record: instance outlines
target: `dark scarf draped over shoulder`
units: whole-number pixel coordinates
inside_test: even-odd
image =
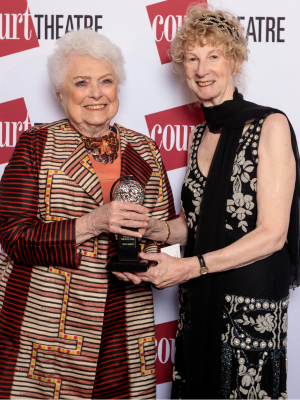
[[[201,209],[193,255],[202,254],[225,247],[225,232],[226,210],[227,195],[235,157],[239,141],[241,137],[244,126],[253,120],[262,118],[273,113],[280,113],[285,115],[283,112],[276,109],[261,106],[244,100],[242,95],[235,89],[233,99],[214,107],[205,107],[201,105],[209,130],[214,133],[221,133],[218,145],[213,158],[209,173],[207,178],[206,187],[201,205]],[[291,135],[292,145],[297,167],[295,188],[291,210],[287,244],[292,265],[291,286],[294,287],[300,285],[300,234],[299,229],[300,225],[299,221],[300,215],[300,165],[298,148],[295,133],[292,126],[289,121]]]
[[[206,122],[210,131],[214,133],[221,133],[206,182],[206,186],[202,200],[195,244],[189,243],[186,247],[185,256],[189,257],[217,250],[225,247],[226,219],[226,205],[234,161],[240,139],[245,125],[255,120],[263,118],[273,113],[284,113],[275,109],[261,106],[244,100],[241,94],[236,90],[232,99],[214,107],[202,107]],[[187,398],[199,398],[199,380],[201,376],[201,398],[220,398],[219,388],[221,369],[221,328],[223,312],[224,280],[226,272],[217,274],[209,274],[189,281],[182,285],[186,292],[186,302],[184,351]],[[293,288],[300,284],[299,263],[300,246],[299,241],[300,193],[300,168],[298,148],[294,131],[290,123],[292,146],[297,165],[296,182],[291,210],[287,244],[292,266],[292,271],[290,283]]]

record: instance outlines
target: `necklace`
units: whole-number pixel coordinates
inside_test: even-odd
[[[88,153],[91,154],[96,161],[99,161],[104,164],[112,163],[116,160],[118,156],[118,152],[119,142],[117,138],[117,133],[116,128],[112,127],[107,135],[105,135],[99,138],[95,138],[87,137],[82,135],[82,140],[85,146]]]

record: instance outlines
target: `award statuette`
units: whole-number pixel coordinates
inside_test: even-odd
[[[126,235],[118,234],[118,260],[113,260],[107,263],[107,268],[109,271],[124,272],[142,272],[147,271],[147,262],[142,261],[138,261],[138,238]],[[142,204],[144,200],[144,189],[139,183],[132,179],[132,175],[128,175],[124,176],[121,176],[114,184],[111,190],[110,197],[111,201],[114,200],[125,202],[129,202],[138,204]],[[127,230],[138,231],[137,228],[122,227]]]

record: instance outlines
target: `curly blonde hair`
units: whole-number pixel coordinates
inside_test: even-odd
[[[224,58],[232,60],[233,72],[239,73],[242,63],[248,59],[248,42],[244,35],[244,29],[238,19],[230,13],[219,10],[214,10],[205,4],[199,4],[190,7],[186,16],[184,23],[179,29],[171,44],[171,49],[172,69],[176,72],[181,73],[183,72],[185,52],[189,48],[193,47],[197,44],[204,46],[208,44],[214,47],[218,47],[224,44]]]

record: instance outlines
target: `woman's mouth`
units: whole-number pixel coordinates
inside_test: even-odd
[[[104,109],[102,108],[106,107],[106,104],[102,104],[100,105],[90,105],[84,106],[85,108],[93,110]]]
[[[213,84],[214,82],[215,81],[211,81],[201,82],[199,81],[197,82],[198,86],[203,87],[209,86]]]

